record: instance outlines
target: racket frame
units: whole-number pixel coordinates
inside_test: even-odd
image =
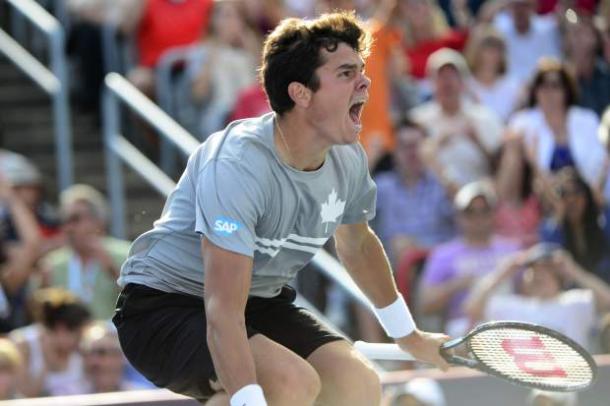
[[[597,366],[593,358],[580,344],[560,333],[548,328],[535,324],[516,321],[494,321],[481,324],[464,336],[448,341],[441,346],[439,350],[441,355],[447,362],[451,364],[469,367],[508,381],[512,383],[533,388],[564,392],[570,392],[583,390],[591,386],[597,380]],[[563,387],[532,382],[528,382],[513,378],[496,370],[486,365],[472,349],[470,342],[470,338],[484,331],[501,329],[503,328],[510,328],[529,331],[546,335],[554,338],[567,345],[577,352],[587,363],[591,371],[592,377],[590,381],[586,384],[575,386]],[[469,353],[473,355],[474,359],[453,355],[447,351],[454,348],[465,343]]]

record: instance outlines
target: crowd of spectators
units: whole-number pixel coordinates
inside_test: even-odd
[[[118,292],[116,281],[120,267],[127,255],[130,243],[106,236],[107,203],[102,193],[87,185],[74,185],[61,192],[57,210],[47,201],[40,171],[23,155],[0,149],[0,260],[0,352],[0,400],[28,397],[53,396],[107,392],[139,388],[153,387],[128,365],[122,354],[114,327],[110,322]]]
[[[385,245],[400,288],[421,325],[458,336],[484,320],[522,319],[558,329],[593,351],[608,351],[610,332],[610,2],[606,0],[230,0],[65,0],[70,13],[69,52],[78,77],[75,96],[81,108],[97,110],[103,74],[109,69],[102,47],[103,32],[111,26],[129,55],[122,72],[151,99],[159,100],[156,74],[169,51],[184,50],[184,57],[172,72],[182,82],[179,120],[202,141],[231,121],[271,111],[256,75],[264,35],[286,16],[308,17],[333,9],[353,9],[368,23],[375,41],[366,69],[373,82],[363,116],[362,139],[378,189],[378,212],[373,226]],[[55,199],[45,195],[39,171],[25,157],[6,151],[0,152],[1,252],[0,331],[8,337],[0,340],[0,379],[0,398],[121,390],[145,385],[120,357],[116,336],[107,323],[117,294],[116,277],[129,245],[106,235],[108,211],[103,195],[87,185],[72,186]],[[355,334],[362,337],[380,336],[373,323],[364,322]],[[415,384],[399,396],[418,392]],[[57,211],[49,203],[58,200]]]

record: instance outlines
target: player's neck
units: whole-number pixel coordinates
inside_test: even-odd
[[[327,153],[330,148],[326,143],[320,142],[320,138],[316,136],[314,130],[310,128],[305,121],[300,120],[295,116],[284,115],[283,117],[276,116],[274,132],[274,138],[276,150],[281,159],[290,166],[298,170],[305,171],[312,171],[320,168],[324,162]]]

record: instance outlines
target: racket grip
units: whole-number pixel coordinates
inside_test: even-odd
[[[356,341],[353,346],[360,352],[368,358],[374,360],[384,360],[407,361],[412,361],[416,359],[413,356],[407,352],[403,351],[397,344],[375,343],[370,343],[362,341]]]

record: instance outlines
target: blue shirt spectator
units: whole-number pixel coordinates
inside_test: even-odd
[[[425,167],[419,156],[419,150],[425,135],[424,129],[405,119],[397,130],[397,146],[393,156],[394,170],[377,175],[376,181],[378,189],[376,230],[387,248],[394,264],[398,264],[406,249],[413,248],[431,248],[454,237],[453,210],[445,188]]]

